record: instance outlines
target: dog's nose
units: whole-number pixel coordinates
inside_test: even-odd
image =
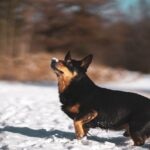
[[[58,59],[54,58],[52,58],[51,63],[51,67],[54,68],[55,68],[55,66],[58,61]]]
[[[59,60],[56,58],[52,58],[52,61],[58,62]]]

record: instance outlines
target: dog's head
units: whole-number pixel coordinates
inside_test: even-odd
[[[81,60],[76,60],[71,58],[71,56],[70,51],[69,51],[64,58],[64,60],[59,60],[55,58],[52,59],[51,63],[51,67],[54,71],[58,77],[62,77],[63,75],[63,77],[69,79],[67,80],[71,80],[75,77],[85,74],[89,66],[92,61],[93,55],[89,55],[84,58]]]

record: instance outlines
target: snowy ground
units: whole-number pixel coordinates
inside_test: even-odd
[[[110,131],[106,131],[99,129],[94,129],[90,130],[90,135],[86,138],[80,141],[75,139],[74,131],[72,122],[60,109],[60,102],[59,104],[57,89],[56,85],[29,84],[6,82],[1,81],[0,84],[0,149],[5,150],[131,150],[146,150],[150,149],[150,138],[143,147],[134,147],[131,139],[126,138],[122,136],[123,131],[118,132]],[[150,83],[150,79],[145,79],[138,84],[123,83],[117,85],[113,83],[105,85],[105,86],[113,88],[116,87],[119,89],[136,90],[141,91],[148,95],[150,94],[150,84],[148,85],[148,81]],[[142,82],[146,83],[146,85],[141,86]],[[135,84],[135,88],[133,85]],[[137,88],[139,84],[139,88]]]

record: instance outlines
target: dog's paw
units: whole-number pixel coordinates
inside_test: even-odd
[[[134,143],[134,146],[140,146],[144,145],[145,141],[146,140],[142,137],[136,137],[136,135],[133,139]]]
[[[145,142],[143,141],[136,141],[135,143],[134,141],[134,146],[140,146],[144,145]]]
[[[77,132],[76,134],[76,138],[79,140],[83,139],[82,138],[86,136],[86,134],[85,133]]]
[[[76,133],[76,138],[79,140],[81,140],[84,136],[85,135],[77,134]]]

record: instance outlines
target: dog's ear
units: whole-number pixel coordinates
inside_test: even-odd
[[[93,58],[93,55],[91,54],[87,56],[81,60],[81,66],[86,72],[87,70],[87,69],[91,63]]]
[[[66,61],[71,60],[71,53],[72,52],[68,51],[64,59]]]

